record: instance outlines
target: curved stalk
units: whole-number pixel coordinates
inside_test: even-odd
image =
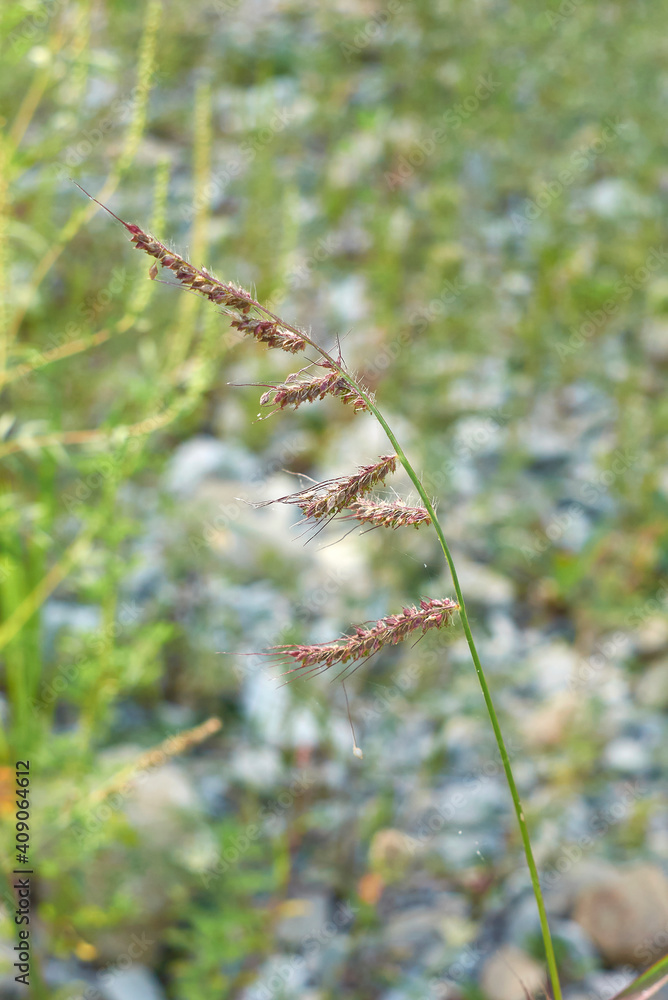
[[[527,825],[498,718],[471,630],[464,599],[453,559],[443,531],[427,492],[389,425],[377,407],[371,395],[344,367],[341,359],[335,359],[303,331],[283,320],[244,291],[211,278],[209,274],[195,268],[139,229],[124,222],[102,203],[97,202],[131,232],[138,249],[143,249],[177,274],[177,279],[188,287],[192,282],[192,276],[196,274],[208,285],[216,285],[230,293],[236,311],[239,300],[244,302],[243,315],[254,309],[296,336],[319,353],[364,401],[387,435],[401,463],[416,489],[432,521],[449,568],[460,609],[460,617],[499,751],[514,807],[538,909],[548,968],[553,991],[553,1000],[561,1000],[562,996],[554,951],[543,898]],[[199,292],[212,301],[210,286],[207,292],[193,286],[192,291]],[[138,233],[144,238],[141,245],[135,240]],[[81,188],[88,198],[93,197]]]
[[[562,996],[555,954],[537,868],[533,854],[528,827],[495,707],[470,626],[464,598],[453,558],[432,503],[419,477],[412,466],[394,433],[368,392],[345,370],[341,364],[303,332],[287,323],[258,303],[253,301],[254,306],[292,332],[300,336],[326,360],[331,363],[365,401],[370,411],[382,427],[391,443],[402,465],[412,482],[430,516],[451,575],[457,599],[460,606],[460,617],[494,734],[512,799],[537,905],[547,964],[553,992],[553,1000],[562,1000]]]
[[[461,588],[453,559],[442,528],[427,493],[391,429],[376,406],[367,399],[366,403],[385,431],[430,516],[450,571],[460,610],[460,617],[499,751],[514,807],[539,913],[539,917],[549,973],[553,991],[553,1000],[561,1000],[561,991],[555,955],[537,869],[533,855],[529,832],[502,732],[491,694],[472,633]]]

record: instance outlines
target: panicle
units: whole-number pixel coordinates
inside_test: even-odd
[[[439,628],[451,623],[453,612],[459,609],[459,605],[451,599],[433,599],[421,599],[419,606],[404,607],[399,613],[381,619],[370,626],[355,626],[353,633],[333,642],[308,645],[284,645],[272,647],[274,652],[297,664],[287,674],[299,670],[319,672],[337,664],[345,664],[365,658],[377,652],[385,645],[397,644],[414,632],[419,631],[423,633],[432,628]]]
[[[316,401],[328,395],[338,396],[345,403],[352,403],[354,412],[369,410],[366,401],[353,389],[351,385],[328,361],[317,362],[318,366],[328,370],[326,375],[306,377],[300,372],[290,374],[284,382],[270,388],[261,398],[261,405],[274,405],[274,412],[292,406],[296,409],[303,403]]]
[[[428,511],[423,506],[411,506],[399,500],[392,502],[380,500],[361,498],[350,504],[349,511],[342,520],[354,519],[363,523],[395,529],[401,527],[411,525],[418,529],[421,525],[428,525],[432,522]]]

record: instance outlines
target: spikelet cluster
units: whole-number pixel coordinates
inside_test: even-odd
[[[231,315],[231,325],[270,347],[275,347],[297,354],[305,349],[306,342],[296,334],[283,328],[278,321],[260,319],[248,314],[253,306],[253,300],[245,290],[232,284],[223,283],[209,274],[205,269],[199,270],[134,224],[123,223],[131,234],[131,240],[137,248],[152,256],[164,267],[172,271],[180,283],[222,307]]]
[[[300,492],[261,503],[255,506],[265,506],[271,503],[280,502],[298,506],[306,518],[317,520],[327,517],[333,517],[349,506],[354,501],[377,485],[382,483],[389,473],[396,472],[397,454],[382,456],[376,463],[360,467],[359,472],[347,477],[339,477],[318,483]]]
[[[250,312],[258,306],[247,291],[231,283],[224,283],[215,278],[204,269],[197,269],[183,258],[135,224],[127,223],[77,184],[84,193],[120,222],[130,234],[130,239],[136,248],[148,254],[163,267],[171,270],[181,284],[218,305],[230,316],[232,326],[272,348],[279,348],[290,353],[301,353],[306,348],[306,340],[297,333],[284,327],[278,319],[257,318]],[[149,273],[153,280],[157,275],[157,264],[152,264]]]
[[[396,529],[405,526],[413,526],[418,529],[421,525],[431,525],[431,518],[426,508],[419,506],[411,506],[399,500],[393,502],[368,498],[361,498],[350,504],[348,513],[341,519],[346,520],[351,519],[374,526]]]
[[[422,599],[419,606],[404,607],[400,613],[387,616],[369,626],[356,626],[352,634],[330,643],[273,647],[273,651],[297,664],[287,674],[303,669],[307,672],[325,670],[336,664],[345,664],[369,657],[387,645],[397,644],[416,631],[424,632],[450,624],[453,612],[459,609],[459,605],[452,599]]]
[[[306,377],[301,372],[290,374],[283,383],[271,387],[261,398],[260,405],[273,405],[273,412],[291,406],[296,409],[303,403],[322,399],[328,395],[338,396],[345,403],[352,403],[355,412],[369,410],[366,402],[327,360],[318,362],[318,366],[329,370],[326,375]]]
[[[290,353],[300,353],[305,350],[306,342],[296,334],[283,328],[277,321],[264,320],[256,317],[246,315],[236,316],[232,314],[231,325],[243,333],[252,336],[259,342],[264,343],[271,348],[279,348]]]

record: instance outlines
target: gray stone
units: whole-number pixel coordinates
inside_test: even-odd
[[[168,595],[173,594],[174,588],[166,563],[161,544],[155,540],[144,538],[137,545],[133,553],[132,567],[128,575],[124,578],[123,585],[124,592],[132,599],[137,601],[146,602],[159,596],[163,599]]]
[[[464,593],[468,594],[471,602],[489,605],[507,605],[512,602],[514,595],[514,587],[511,581],[486,565],[472,561],[462,554],[458,553],[456,559],[458,576]]]
[[[668,924],[668,879],[659,867],[643,863],[615,873],[603,881],[585,888],[579,893],[574,912],[574,918],[583,928],[608,963],[618,965],[628,963],[636,967],[647,966],[665,950]]]
[[[494,765],[489,774],[483,768],[475,770],[472,776],[462,781],[452,781],[438,797],[436,807],[444,816],[451,817],[446,825],[450,828],[468,826],[485,828],[495,814],[506,812],[507,807],[508,793],[502,778],[501,764],[495,760],[484,763]]]
[[[45,602],[43,606],[41,619],[42,631],[42,643],[47,656],[53,655],[53,647],[60,630],[64,628],[73,632],[91,632],[99,629],[102,618],[101,607],[94,605],[85,605],[51,599]]]
[[[501,830],[490,828],[472,833],[462,828],[457,828],[433,839],[433,848],[448,869],[453,871],[481,864],[491,858],[497,858],[503,854],[503,836]]]
[[[593,212],[603,218],[613,219],[631,215],[645,214],[649,209],[649,201],[628,181],[622,178],[605,178],[588,187],[585,192],[583,200]]]
[[[279,953],[271,957],[263,964],[255,981],[241,991],[240,996],[242,1000],[265,1000],[269,996],[274,998],[293,997],[302,996],[307,982],[308,972],[301,956],[288,953]]]
[[[427,908],[415,908],[392,917],[385,927],[384,938],[386,945],[391,951],[394,958],[402,961],[420,959],[420,964],[425,963],[426,955],[434,950],[440,952],[443,946],[443,937],[438,914]]]
[[[347,278],[330,286],[328,296],[330,306],[335,312],[341,322],[351,324],[360,322],[368,313],[369,308],[366,292],[366,283],[362,275],[352,275]]]
[[[328,921],[329,913],[329,895],[324,893],[306,893],[303,897],[286,900],[281,909],[282,915],[276,923],[274,932],[278,940],[284,944],[298,947],[312,941],[312,947],[316,946]]]
[[[142,966],[135,965],[125,969],[118,968],[114,969],[113,963],[108,971],[99,974],[97,980],[97,987],[105,998],[105,1000],[164,1000],[164,994],[158,981],[149,970]]]
[[[668,709],[668,659],[663,659],[646,669],[639,681],[636,690],[638,701],[644,706],[658,710]]]
[[[526,1000],[526,996],[536,995],[545,988],[545,974],[543,966],[514,945],[504,945],[485,961],[480,976],[480,985],[489,1000]]]
[[[647,849],[652,852],[657,856],[668,857],[668,808],[665,807],[656,809],[649,819],[647,835]]]
[[[627,737],[619,737],[608,744],[603,755],[603,762],[609,767],[626,774],[637,774],[646,770],[651,766],[651,753],[649,748],[640,740]]]
[[[284,773],[278,749],[267,744],[258,747],[240,746],[230,762],[230,776],[241,783],[252,788],[269,790],[275,788]]]
[[[589,859],[584,857],[578,863],[562,873],[558,879],[551,879],[545,893],[545,901],[547,910],[550,915],[565,917],[570,916],[580,892],[587,887],[596,885],[615,877],[616,869],[611,863],[593,858]]]
[[[193,812],[199,810],[200,806],[191,781],[182,767],[176,763],[168,762],[159,767],[137,773],[136,779],[124,805],[124,809],[131,825],[151,841],[152,845],[166,847],[177,846],[186,828],[191,825],[190,818]]]
[[[422,847],[421,841],[396,828],[383,828],[374,834],[369,847],[369,863],[371,870],[382,875],[383,879],[388,883],[401,879],[412,866]]]
[[[74,958],[62,959],[47,957],[44,962],[41,970],[46,984],[55,991],[67,987],[71,988],[65,994],[75,997],[86,996],[87,987],[93,987],[96,973],[92,967],[88,967]],[[6,989],[4,980],[0,977],[0,997],[4,1000],[14,997],[14,993]],[[0,945],[0,961],[5,961],[4,949]],[[21,995],[23,987],[17,988],[17,998]],[[73,991],[74,985],[79,989],[78,994]],[[11,956],[11,962],[15,961],[15,956]],[[13,986],[18,985],[12,980]]]
[[[553,923],[553,935],[565,945],[567,950],[567,960],[573,965],[576,970],[581,971],[583,967],[590,968],[596,962],[596,951],[590,939],[579,924],[572,920],[562,920]]]
[[[219,772],[216,762],[216,772],[203,774],[198,780],[198,790],[203,803],[209,814],[213,816],[221,816],[229,806],[226,800],[229,785],[228,777]]]
[[[645,655],[652,655],[660,652],[668,646],[668,621],[664,615],[653,615],[642,622],[633,635],[633,639],[635,646],[639,652]]]
[[[246,716],[253,725],[255,730],[266,744],[279,745],[287,741],[287,715],[290,705],[290,699],[287,688],[275,675],[271,676],[267,670],[260,669],[245,676],[242,691],[243,705]]]
[[[640,337],[642,345],[646,353],[651,360],[657,362],[664,362],[668,361],[668,320],[658,317],[651,317],[646,319],[642,327]]]
[[[209,436],[201,435],[186,441],[177,448],[170,461],[165,476],[165,483],[167,490],[181,496],[191,495],[205,478],[213,476],[229,479],[244,481],[258,474],[258,461],[244,449],[236,445]]]
[[[521,723],[521,731],[529,747],[554,747],[563,745],[569,729],[573,723],[581,704],[576,694],[569,691],[561,691],[532,711],[527,712]]]
[[[570,683],[575,674],[578,658],[572,647],[563,641],[555,641],[542,644],[532,650],[529,660],[530,666],[539,690],[542,696],[546,697],[555,693],[569,690]]]
[[[582,986],[586,1000],[607,1000],[614,997],[631,983],[635,974],[627,968],[621,968],[612,970],[596,970],[588,975]]]
[[[491,669],[499,669],[504,664],[510,663],[515,664],[522,654],[522,636],[512,620],[503,607],[490,612],[488,620],[488,635],[480,637],[479,641],[484,648],[484,659]]]

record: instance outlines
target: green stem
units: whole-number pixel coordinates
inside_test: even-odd
[[[555,955],[537,869],[534,858],[528,828],[499,721],[471,630],[464,599],[454,562],[441,526],[424,486],[407,458],[394,434],[375,404],[367,398],[366,403],[385,431],[431,518],[449,568],[460,609],[460,617],[494,733],[513,802],[539,913],[539,917],[554,1000],[561,1000],[561,991]]]
[[[449,568],[460,609],[460,617],[495,737],[513,802],[539,914],[540,923],[554,1000],[562,1000],[562,996],[553,944],[535,860],[533,854],[528,828],[496,710],[471,630],[464,599],[455,565],[443,531],[427,492],[389,425],[368,392],[345,370],[341,362],[336,360],[302,331],[284,321],[252,299],[252,304],[283,327],[301,337],[338,371],[364,400],[370,411],[382,427],[394,448],[401,463],[416,489],[431,519]]]

